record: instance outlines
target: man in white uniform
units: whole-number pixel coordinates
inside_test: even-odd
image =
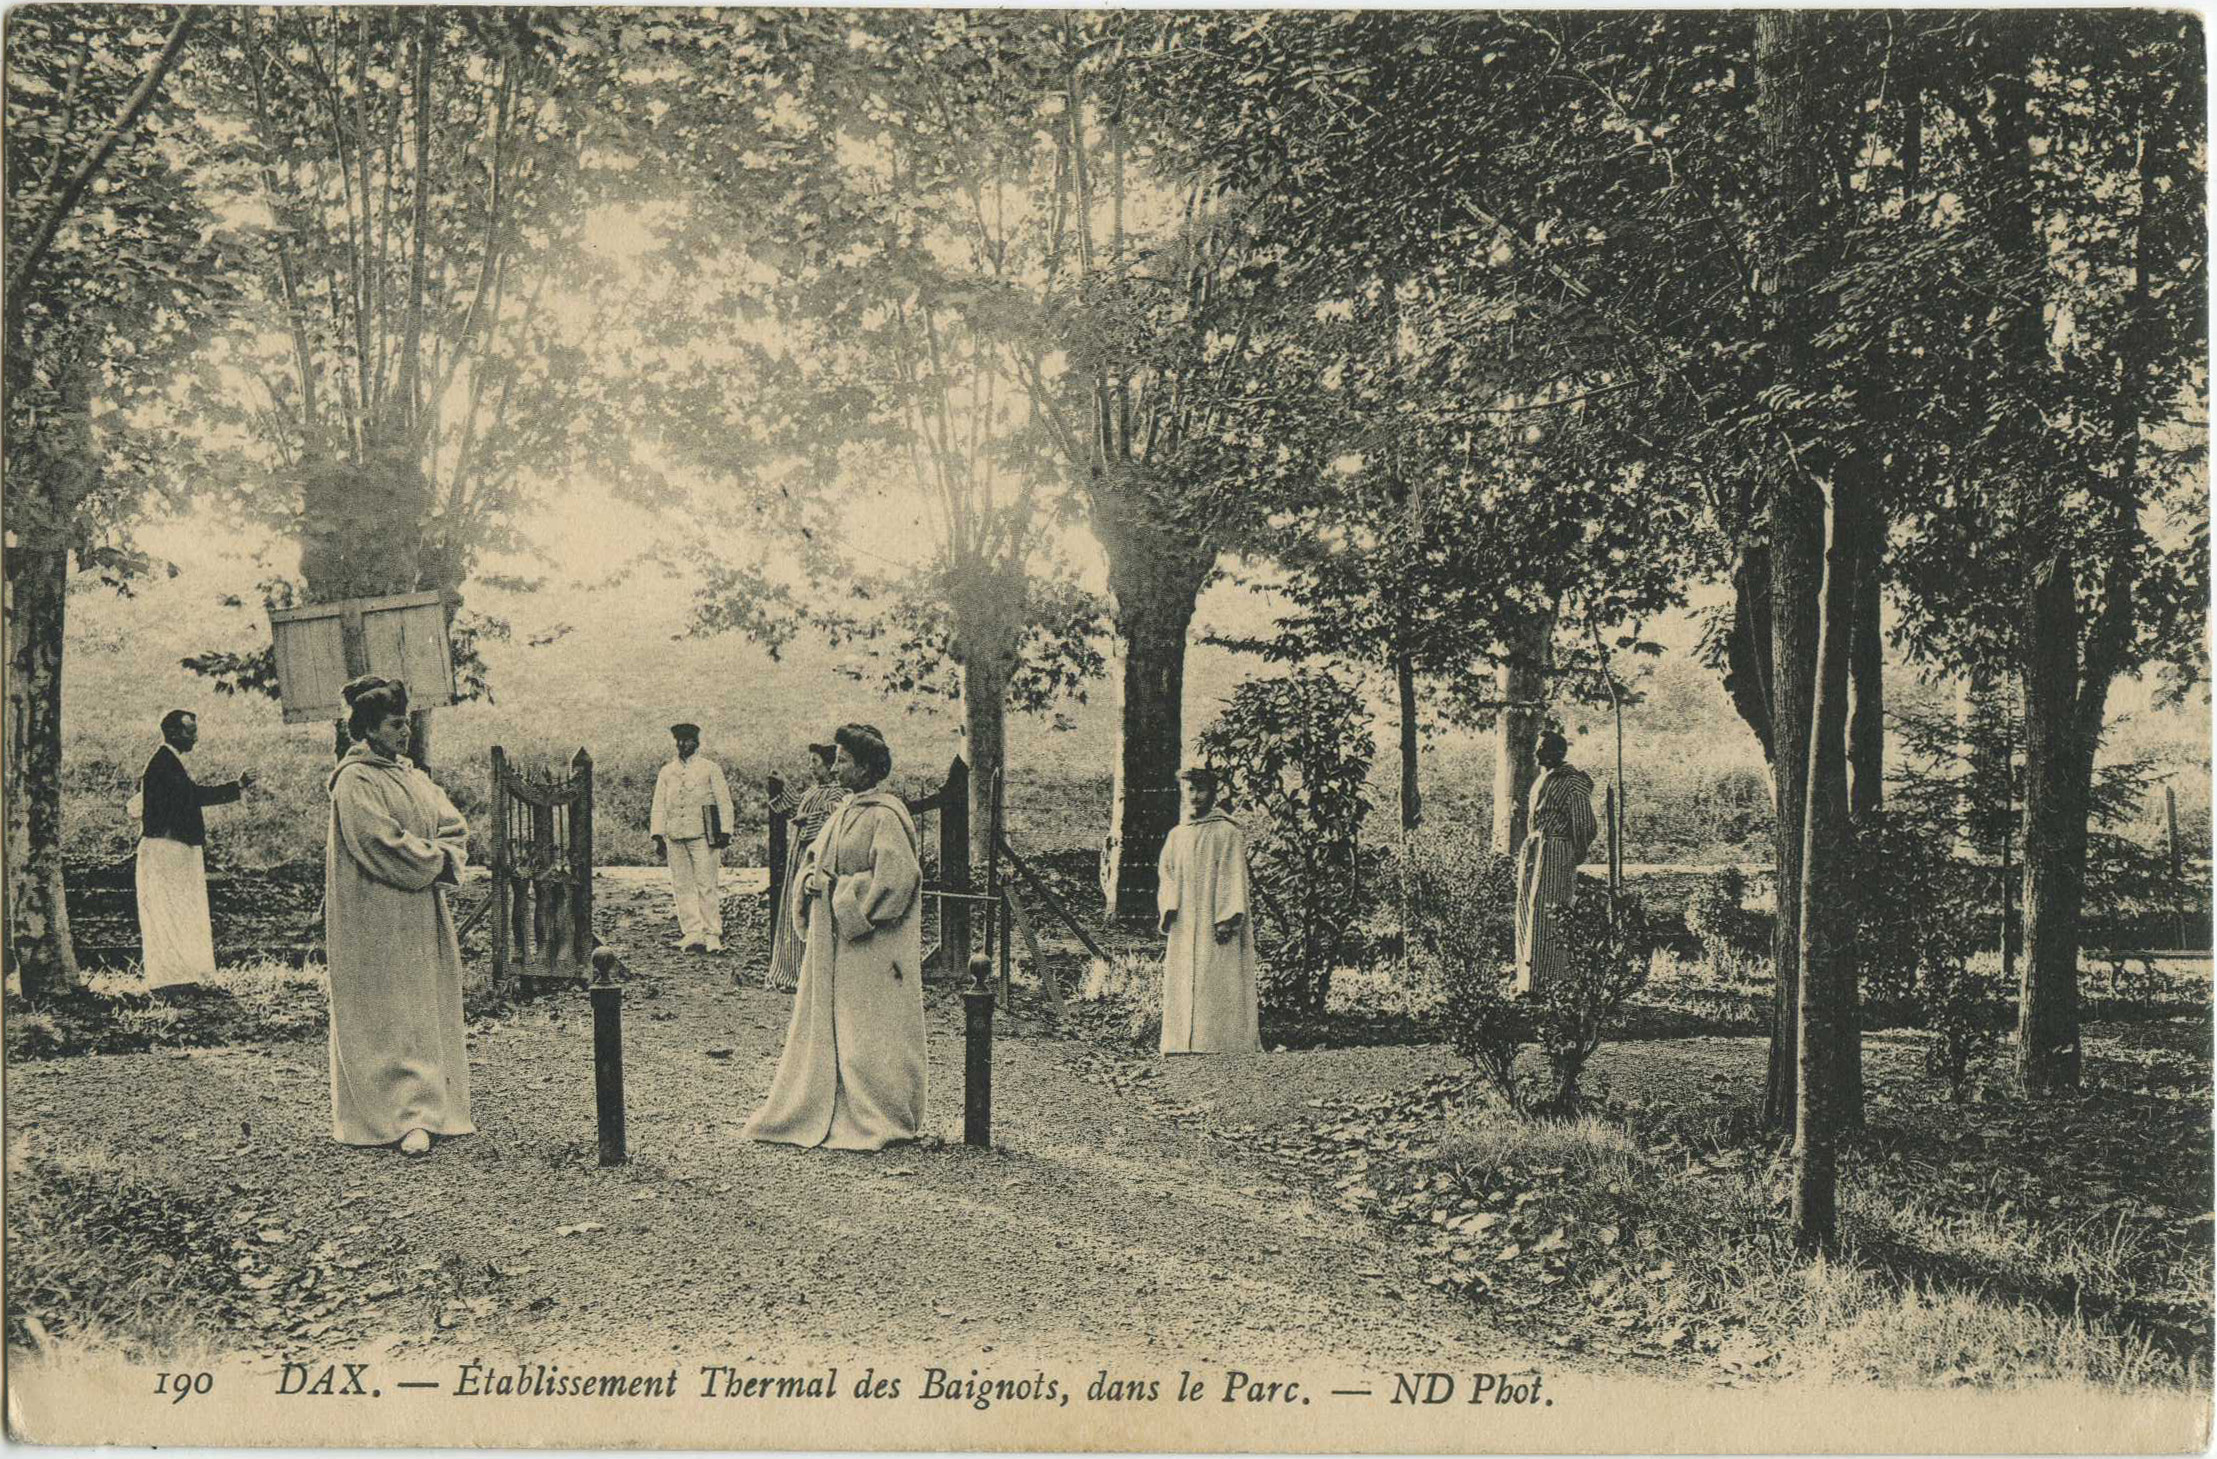
[[[679,927],[678,943],[688,951],[722,952],[719,853],[727,844],[734,812],[724,773],[715,762],[698,754],[700,731],[693,723],[671,725],[677,755],[659,771],[650,816],[650,836],[669,867]]]

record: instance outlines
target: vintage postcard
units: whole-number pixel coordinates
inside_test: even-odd
[[[47,1445],[1223,1452],[2185,1452],[2210,1440],[2213,1293],[2206,46],[2199,13],[2161,9],[1840,11],[21,5],[5,11],[5,1414],[14,1441]]]

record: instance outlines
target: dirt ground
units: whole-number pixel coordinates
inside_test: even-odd
[[[743,943],[722,960],[664,950],[666,892],[635,883],[600,890],[634,973],[624,1016],[631,1163],[603,1170],[594,1157],[590,1012],[582,993],[558,993],[472,1025],[475,1137],[446,1142],[420,1163],[331,1143],[322,1040],[25,1061],[8,1071],[12,1163],[126,1171],[158,1190],[182,1260],[207,1262],[212,1280],[193,1325],[217,1351],[272,1354],[297,1343],[528,1354],[552,1349],[731,1350],[764,1362],[849,1341],[876,1354],[1229,1363],[1264,1355],[1362,1370],[1515,1361],[1517,1349],[1467,1303],[1424,1285],[1413,1255],[1244,1155],[1239,1129],[1301,1119],[1314,1091],[1393,1088],[1449,1063],[1441,1049],[1362,1049],[1162,1063],[1015,1021],[995,1049],[993,1149],[962,1146],[960,1000],[933,994],[928,1141],[875,1154],[803,1151],[742,1141],[738,1131],[768,1085],[789,1019],[791,997],[732,982],[760,953]]]

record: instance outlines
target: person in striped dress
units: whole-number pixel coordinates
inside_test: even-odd
[[[803,944],[792,923],[791,900],[805,853],[849,792],[834,778],[835,744],[810,744],[814,784],[795,789],[773,779],[770,809],[789,816],[788,854],[783,881],[785,907],[773,910],[773,940],[768,972],[769,987],[782,991],[793,991],[798,983]]]
[[[1527,835],[1518,854],[1515,920],[1516,993],[1539,999],[1564,970],[1564,951],[1551,912],[1570,901],[1575,893],[1577,867],[1584,861],[1599,829],[1592,805],[1594,785],[1589,775],[1567,763],[1567,743],[1562,735],[1550,729],[1540,735],[1534,756],[1543,770],[1531,790]]]

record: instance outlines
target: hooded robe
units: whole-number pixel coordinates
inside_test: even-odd
[[[899,797],[873,789],[855,794],[833,813],[802,859],[801,878],[820,868],[832,878],[831,890],[807,893],[796,878],[791,912],[803,945],[799,984],[784,1051],[763,1104],[744,1129],[745,1137],[759,1141],[871,1151],[922,1134],[927,1094],[922,953],[920,844],[914,822]]]
[[[1239,1053],[1260,1051],[1256,952],[1250,908],[1247,855],[1243,833],[1221,809],[1177,826],[1167,836],[1158,866],[1158,910],[1168,936],[1164,975],[1161,1053]],[[1216,927],[1236,916],[1240,918],[1236,934],[1221,944],[1216,940]]]
[[[329,779],[331,814],[326,854],[326,910],[330,1011],[329,1046],[334,1138],[344,1144],[370,1146],[394,1143],[415,1129],[448,1136],[472,1133],[460,949],[440,875],[458,875],[466,860],[467,826],[444,792],[409,760],[384,757],[365,743],[355,743]]]

